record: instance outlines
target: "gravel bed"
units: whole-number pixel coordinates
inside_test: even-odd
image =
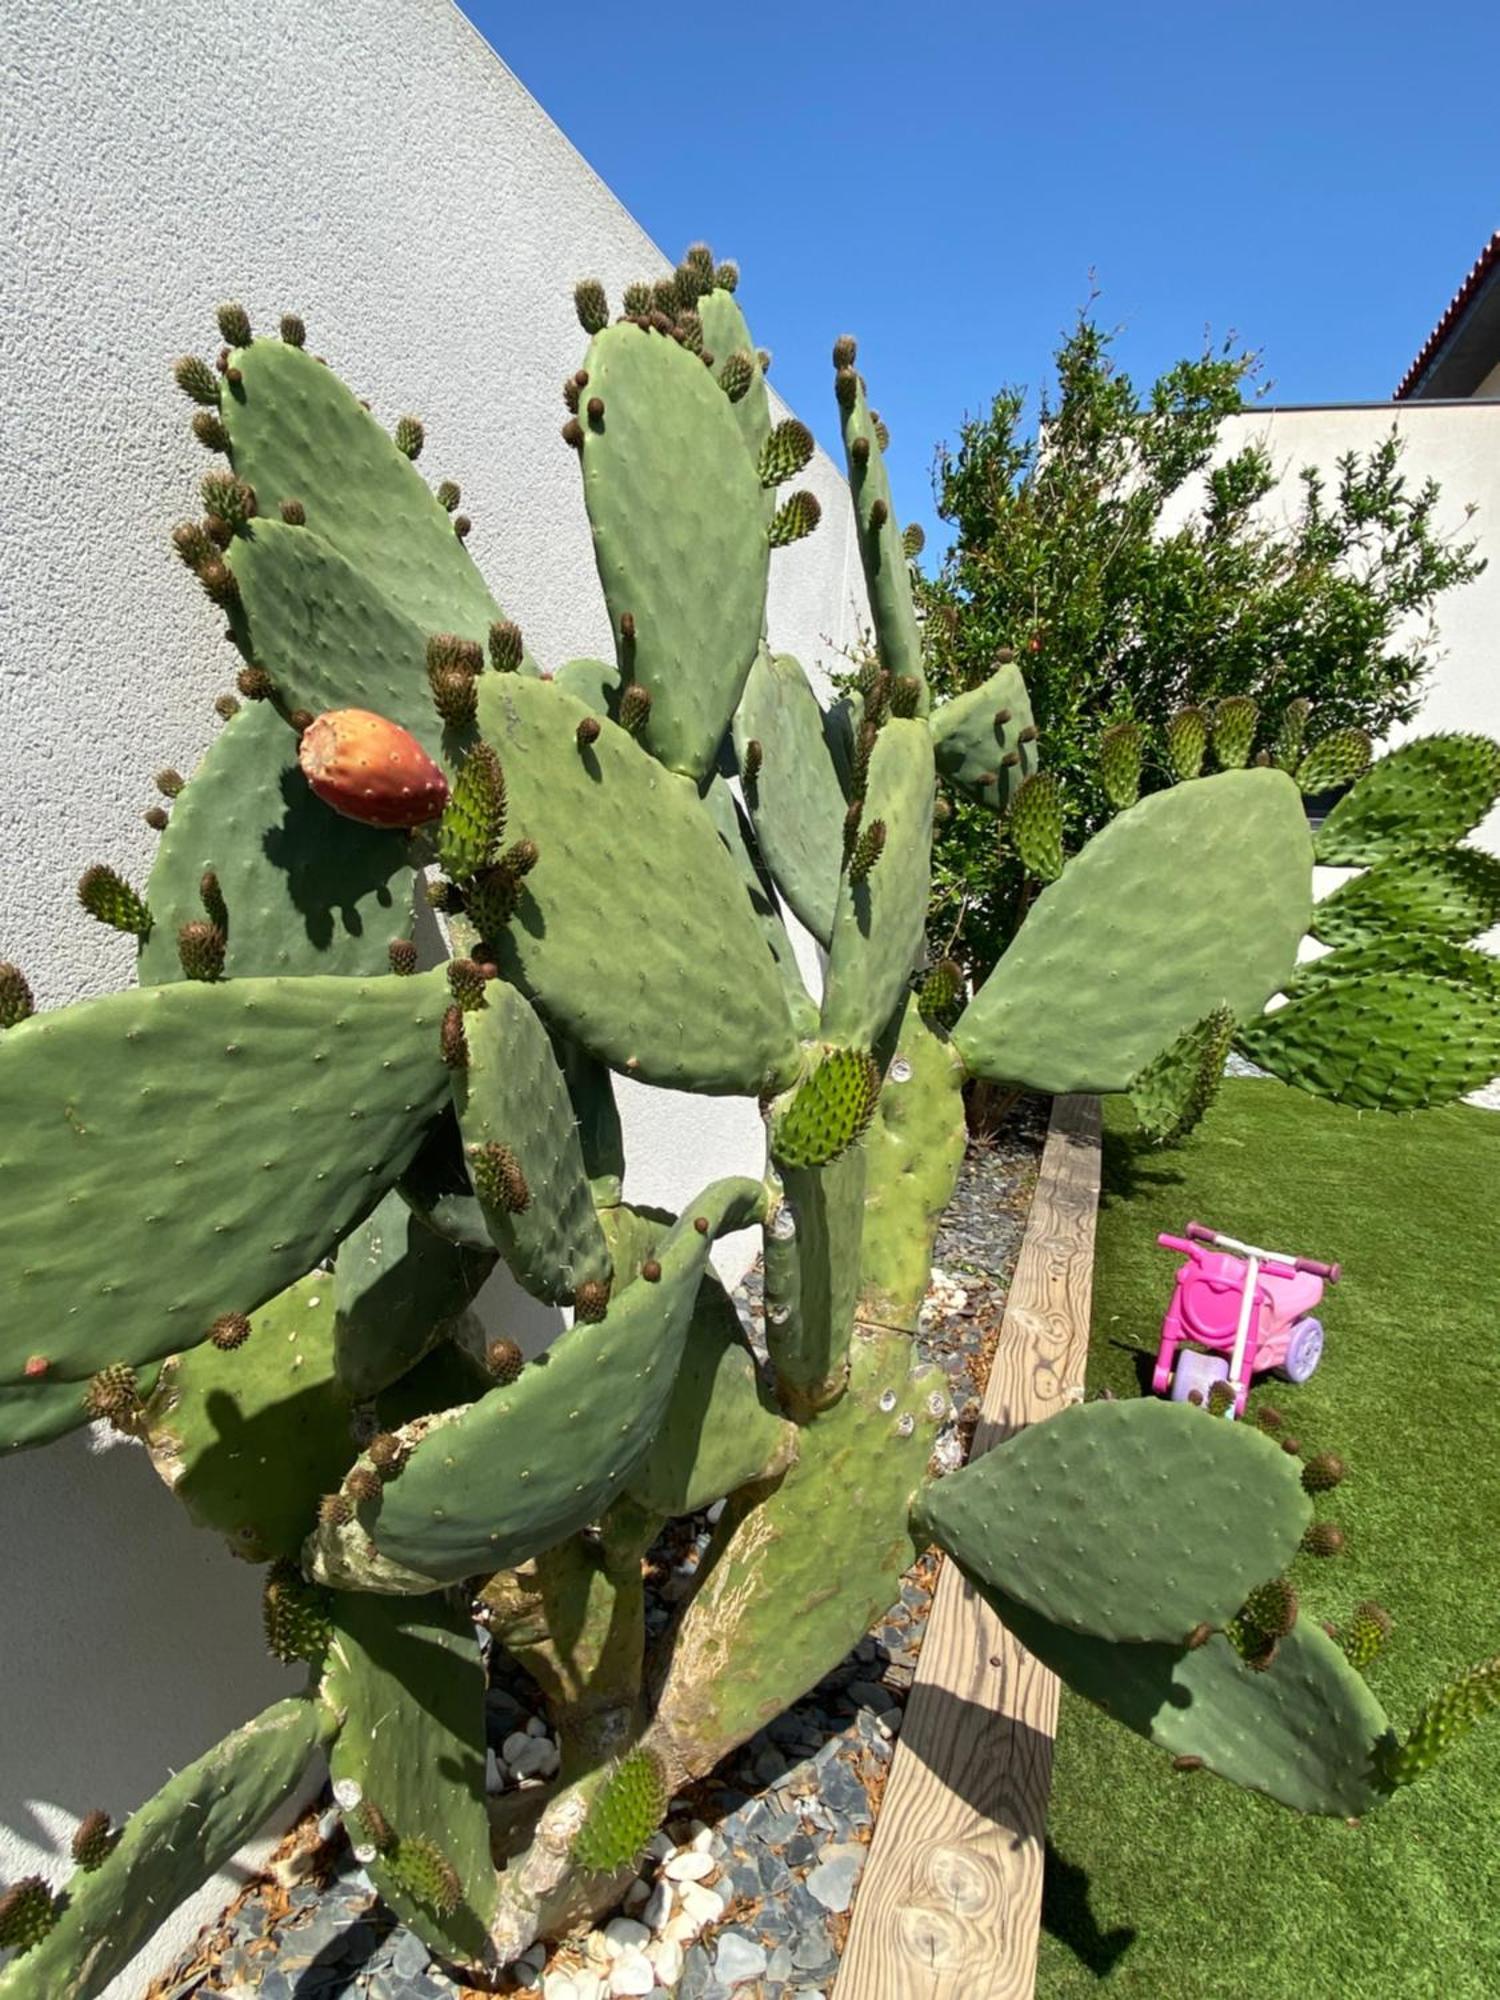
[[[565,1946],[534,1949],[498,1987],[551,2000],[731,2000],[827,2000],[926,1625],[937,1563],[924,1556],[904,1578],[899,1600],[838,1668],[673,1806],[616,1918]],[[312,1812],[283,1844],[268,1874],[249,1886],[173,1971],[150,1987],[146,2000],[225,1995],[264,2000],[447,2000],[476,1991],[450,1978],[382,1903],[349,1849],[336,1813],[325,1808]],[[936,1243],[934,1274],[916,1346],[948,1375],[955,1413],[936,1446],[949,1465],[961,1464],[978,1410],[1031,1200],[1046,1122],[1047,1101],[1028,1097],[1009,1107],[992,1139],[971,1149]],[[556,1754],[529,1678],[497,1647],[491,1650],[488,1710],[491,1791],[543,1784],[556,1768]],[[647,1626],[658,1630],[690,1589],[717,1511],[673,1527],[652,1552]],[[760,1346],[760,1283],[753,1271],[735,1295],[751,1337]]]

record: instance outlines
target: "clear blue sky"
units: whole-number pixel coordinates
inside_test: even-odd
[[[826,442],[835,441],[828,348],[838,331],[855,331],[872,397],[892,429],[891,470],[901,517],[925,523],[931,559],[947,542],[930,504],[932,450],[1004,383],[1041,384],[1054,342],[1097,275],[1103,317],[1122,324],[1121,359],[1141,379],[1197,348],[1205,327],[1263,350],[1274,402],[1379,401],[1388,397],[1500,217],[1500,0],[1423,7],[1303,0],[1303,4],[957,4],[955,0],[769,0],[513,7],[462,0],[475,24],[654,239],[673,257],[700,235],[743,266],[742,298],[758,342],[774,350],[773,382]]]

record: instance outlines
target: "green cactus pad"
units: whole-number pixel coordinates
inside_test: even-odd
[[[554,1030],[551,1037],[554,1054],[563,1074],[582,1151],[585,1169],[596,1206],[609,1207],[620,1200],[625,1164],[622,1132],[609,1069]]]
[[[733,1303],[711,1269],[702,1278],[678,1372],[656,1438],[626,1482],[625,1492],[640,1505],[666,1518],[692,1514],[795,1455],[796,1429],[775,1411],[759,1384],[756,1364]]]
[[[0,1375],[18,1388],[31,1379],[27,1359],[39,1349],[48,1363],[42,1385],[85,1380],[104,1365],[142,1362],[195,1345],[223,1313],[253,1311],[320,1259],[403,1169],[449,1087],[437,1046],[443,991],[438,975],[409,978],[254,980],[141,988],[35,1017],[0,1036],[0,1092],[9,1110],[0,1155],[0,1322],[10,1329]],[[157,1142],[143,1147],[140,1120],[148,1108]]]
[[[880,1068],[869,1054],[851,1049],[835,1049],[825,1056],[776,1118],[772,1131],[772,1152],[777,1161],[792,1167],[811,1168],[835,1160],[864,1133],[875,1110],[881,1086]]]
[[[1350,727],[1336,731],[1321,739],[1308,750],[1297,767],[1296,780],[1303,794],[1312,796],[1357,779],[1369,766],[1372,746],[1369,736],[1362,730]]]
[[[933,737],[937,772],[946,783],[976,802],[1003,811],[1022,782],[1039,768],[1036,736],[1022,740],[1022,732],[1034,727],[1028,693],[1020,667],[1012,661],[1003,663],[984,683],[932,708],[928,719]],[[1014,752],[1015,762],[1002,761]]]
[[[888,834],[880,864],[860,883],[851,883],[847,870],[840,881],[825,984],[821,1033],[825,1039],[855,1047],[872,1048],[894,1013],[923,945],[928,898],[933,794],[933,750],[926,721],[891,719],[881,729],[871,758],[864,823],[883,822]]]
[[[1389,972],[1332,980],[1239,1030],[1235,1044],[1256,1065],[1314,1094],[1363,1109],[1414,1110],[1447,1103],[1500,1075],[1500,993],[1422,973]]]
[[[775,966],[793,1027],[798,1037],[810,1037],[817,1032],[818,1008],[806,989],[765,865],[746,817],[722,775],[716,774],[702,793],[702,805],[716,829],[738,872],[761,933]]]
[[[283,1557],[270,1566],[263,1589],[262,1612],[268,1653],[286,1665],[300,1661],[320,1665],[332,1635],[330,1594],[304,1577],[297,1562]]]
[[[1383,1651],[1392,1629],[1392,1621],[1389,1614],[1377,1602],[1367,1601],[1356,1606],[1346,1626],[1338,1635],[1338,1642],[1352,1666],[1362,1674]]]
[[[840,1661],[898,1596],[902,1576],[917,1554],[908,1524],[912,1499],[924,1480],[934,1434],[949,1404],[943,1376],[935,1367],[911,1371],[911,1341],[903,1334],[860,1330],[852,1342],[848,1393],[799,1428],[797,1460],[772,1494],[730,1501],[705,1563],[706,1577],[685,1612],[658,1709],[658,1728],[705,1769],[785,1709]],[[808,1521],[858,1520],[857,1535],[807,1533]]]
[[[466,1020],[469,1066],[453,1075],[454,1100],[465,1149],[496,1144],[508,1147],[523,1174],[531,1200],[519,1211],[486,1200],[484,1184],[476,1178],[480,1201],[492,1237],[518,1282],[532,1295],[552,1303],[566,1302],[584,1280],[610,1278],[610,1259],[595,1212],[567,1087],[546,1030],[524,996],[501,980],[486,986],[486,1004]]]
[[[507,798],[504,774],[498,758],[490,746],[480,743],[463,760],[437,832],[438,861],[448,875],[463,881],[497,862],[506,824]]]
[[[1104,731],[1099,740],[1099,772],[1100,782],[1110,803],[1117,811],[1127,809],[1138,800],[1145,746],[1144,733],[1140,724],[1132,720],[1126,720]]]
[[[1294,774],[1301,760],[1307,722],[1311,711],[1311,703],[1304,697],[1296,697],[1287,704],[1277,728],[1271,749],[1271,760],[1277,768]]]
[[[623,671],[653,697],[641,740],[667,766],[699,780],[710,770],[761,639],[769,556],[763,490],[729,401],[697,358],[674,341],[622,323],[595,335],[586,358],[591,398],[602,399],[605,416],[588,429],[582,447],[583,485],[600,577],[615,633],[628,614],[636,636],[622,655]],[[661,562],[661,549],[672,549],[672,561]]]
[[[100,1867],[73,1877],[58,1923],[39,1944],[0,1971],[2,2000],[94,2000],[126,1966],[175,1908],[215,1875],[296,1788],[328,1728],[314,1702],[298,1696],[275,1704],[174,1776],[156,1796],[131,1814],[115,1847]]]
[[[395,1383],[460,1321],[497,1262],[495,1254],[452,1243],[422,1222],[394,1188],[339,1246],[331,1287],[334,1307],[333,1352],[338,1379],[352,1401],[368,1400]]]
[[[910,676],[920,684],[918,712],[925,717],[931,703],[923,665],[921,635],[913,604],[910,569],[893,505],[880,437],[867,405],[864,384],[851,369],[851,390],[840,390],[841,425],[855,512],[859,548],[880,662],[893,679]]]
[[[865,1211],[860,1257],[858,1318],[914,1333],[928,1284],[934,1233],[956,1185],[967,1139],[962,1094],[963,1068],[948,1041],[925,1024],[914,999],[908,999],[874,1119],[862,1145],[866,1158]]]
[[[160,843],[146,894],[156,924],[140,951],[138,975],[143,986],[182,979],[176,941],[179,925],[205,916],[200,887],[205,870],[215,871],[228,915],[226,976],[328,973],[375,975],[386,971],[389,943],[410,933],[413,876],[409,839],[401,832],[362,825],[330,811],[315,797],[298,767],[296,735],[269,704],[255,703],[231,718],[180,796]]]
[[[1166,761],[1173,776],[1179,782],[1195,779],[1200,775],[1209,740],[1209,718],[1202,708],[1190,705],[1174,713],[1167,724],[1165,738]]]
[[[1450,1683],[1428,1703],[1406,1741],[1382,1743],[1378,1761],[1383,1785],[1392,1788],[1415,1781],[1429,1770],[1484,1717],[1500,1707],[1500,1655],[1471,1668]]]
[[[332,1599],[333,1638],[320,1694],[324,1708],[341,1723],[328,1760],[340,1804],[353,1788],[382,1815],[393,1835],[390,1846],[364,1863],[377,1888],[400,1917],[435,1951],[482,1963],[497,1890],[485,1798],[484,1672],[467,1601],[449,1593],[414,1601],[362,1593],[336,1593]],[[354,1803],[347,1808],[351,1837],[361,1847],[367,1837]]]
[[[665,1815],[670,1796],[664,1764],[655,1750],[638,1748],[628,1753],[607,1775],[590,1802],[586,1819],[572,1845],[573,1863],[585,1872],[610,1875],[636,1862]]]
[[[1005,829],[1009,842],[1028,874],[1047,884],[1057,879],[1063,871],[1064,795],[1061,780],[1054,774],[1040,770],[1025,780],[1012,795],[1005,819]]]
[[[1447,734],[1418,738],[1381,757],[1334,807],[1314,836],[1319,863],[1361,866],[1450,846],[1471,832],[1500,799],[1500,743],[1479,735]]]
[[[493,1389],[476,1403],[424,1429],[399,1476],[387,1489],[367,1525],[381,1553],[428,1576],[453,1580],[521,1562],[598,1517],[650,1444],[665,1415],[714,1233],[721,1227],[744,1226],[763,1201],[759,1183],[726,1180],[703,1192],[689,1215],[705,1215],[710,1227],[701,1234],[686,1216],[661,1243],[659,1282],[629,1284],[614,1296],[603,1321],[573,1328],[513,1383]],[[601,1411],[610,1419],[602,1437],[595,1419]]]
[[[1129,1094],[1141,1130],[1156,1143],[1175,1143],[1196,1127],[1215,1097],[1234,1038],[1234,1016],[1222,1006],[1188,1029],[1131,1080]]]
[[[857,1300],[860,1242],[863,1228],[866,1157],[863,1146],[854,1146],[827,1165],[800,1168],[778,1159],[785,1200],[767,1229],[765,1290],[767,1346],[779,1394],[792,1405],[818,1407],[841,1387]],[[794,1232],[777,1241],[789,1218]]]
[[[591,658],[580,658],[567,662],[553,674],[553,683],[581,702],[595,716],[616,719],[621,682],[618,668],[603,661]]]
[[[393,439],[330,369],[302,349],[272,341],[256,341],[233,358],[242,378],[220,401],[235,472],[255,488],[261,517],[274,513],[285,498],[303,502],[308,528],[375,583],[390,603],[427,633],[452,631],[483,641],[491,623],[503,616],[453,527],[451,518]],[[523,670],[538,671],[530,659]]]
[[[1390,1727],[1383,1710],[1334,1642],[1309,1618],[1279,1641],[1273,1664],[1259,1672],[1243,1662],[1227,1639],[1217,1632],[1200,1645],[1124,1644],[1071,1630],[976,1582],[976,1586],[1017,1639],[1079,1695],[1098,1704],[1110,1717],[1176,1757],[1190,1757],[1236,1786],[1264,1794],[1295,1811],[1341,1817],[1359,1815],[1381,1800],[1374,1758]]]
[[[1251,1589],[1289,1564],[1312,1513],[1291,1460],[1270,1439],[1245,1427],[1208,1421],[1187,1405],[1143,1400],[1077,1405],[1016,1435],[926,1491],[916,1511],[917,1532],[949,1550],[969,1575],[1067,1628],[1121,1641],[1176,1641],[1202,1620],[1217,1626],[1237,1612]]]
[[[350,1397],[334,1369],[334,1280],[316,1271],[255,1310],[250,1339],[228,1352],[208,1340],[165,1362],[143,1419],[146,1440],[155,1468],[199,1525],[224,1535],[235,1553],[255,1563],[296,1553],[314,1520],[319,1496],[336,1487],[356,1453],[350,1430]]]
[[[1227,695],[1215,702],[1212,717],[1212,742],[1216,763],[1224,770],[1242,768],[1248,764],[1259,718],[1258,704],[1247,695]]]
[[[1500,921],[1500,860],[1477,849],[1464,847],[1385,860],[1340,886],[1314,907],[1311,932],[1321,941],[1333,947],[1367,942],[1391,933],[1469,941]]]
[[[1420,973],[1448,979],[1500,995],[1500,960],[1482,949],[1460,946],[1436,936],[1395,934],[1377,937],[1366,943],[1351,944],[1300,962],[1284,990],[1288,998],[1300,998],[1329,984],[1377,973]]]
[[[1257,769],[1226,773],[1146,797],[1099,832],[1037,901],[1012,945],[961,1017],[952,1038],[971,1073],[1051,1091],[1119,1091],[1184,1030],[1223,1004],[1240,1020],[1253,1020],[1290,974],[1311,907],[1311,845],[1299,795],[1285,774]],[[1225,911],[1234,911],[1233,934],[1225,935]]]
[[[756,346],[738,300],[730,291],[717,287],[701,296],[696,307],[703,328],[702,346],[723,362],[731,355],[742,352],[752,357],[753,366],[748,388],[730,407],[747,452],[759,478],[762,457],[772,430],[770,401],[763,370],[756,355]],[[764,495],[765,520],[769,520],[776,504],[773,490]]]
[[[413,1160],[397,1184],[397,1191],[428,1228],[452,1244],[473,1251],[494,1255],[494,1246],[470,1177],[455,1116],[450,1102],[429,1128]]]
[[[831,938],[842,851],[845,798],[824,736],[824,716],[801,665],[791,656],[759,650],[733,721],[734,747],[743,773],[751,741],[761,744],[760,770],[743,784],[758,843],[777,887],[796,916],[826,949]]]
[[[582,755],[576,741],[577,722],[588,711],[553,685],[488,674],[481,681],[479,726],[504,765],[510,800],[510,833],[535,839],[541,858],[523,883],[516,915],[493,944],[501,971],[533,999],[552,1026],[613,1067],[648,1082],[706,1092],[752,1094],[790,1080],[799,1057],[781,982],[742,891],[735,865],[705,817],[692,787],[666,773],[621,732],[606,728]],[[601,823],[609,826],[609,860],[602,866],[597,836]]]

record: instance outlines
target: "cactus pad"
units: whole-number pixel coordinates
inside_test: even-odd
[[[845,799],[824,735],[824,717],[805,673],[794,658],[759,650],[733,721],[734,741],[743,776],[745,796],[760,847],[778,888],[793,912],[826,949],[831,936],[840,864]],[[758,769],[751,776],[750,744],[759,743]]]
[[[797,1168],[824,1165],[837,1158],[863,1134],[875,1110],[880,1090],[880,1070],[869,1054],[848,1048],[830,1051],[798,1089],[772,1127],[772,1151],[778,1161]]]
[[[942,1543],[970,1577],[1072,1630],[1122,1641],[1174,1641],[1202,1620],[1217,1625],[1233,1615],[1259,1580],[1278,1573],[1293,1557],[1311,1512],[1292,1465],[1270,1440],[1241,1426],[1210,1424],[1186,1406],[1150,1400],[1077,1405],[997,1446],[927,1491],[916,1509],[919,1534]],[[1182,1494],[1194,1494],[1194,1508],[1183,1510]]]
[[[637,1861],[664,1817],[670,1797],[665,1768],[657,1752],[643,1746],[628,1753],[607,1775],[590,1802],[587,1816],[573,1843],[572,1858],[577,1866],[589,1873],[612,1874]]]
[[[1378,1759],[1382,1783],[1390,1789],[1412,1782],[1427,1772],[1485,1716],[1500,1707],[1500,1655],[1470,1669],[1448,1684],[1428,1703],[1405,1742],[1383,1742]]]
[[[456,1330],[497,1260],[493,1252],[450,1241],[419,1219],[399,1192],[392,1190],[340,1245],[332,1278],[334,1366],[342,1390],[355,1402],[373,1398],[416,1365],[437,1342]]]
[[[1220,1007],[1185,1031],[1130,1082],[1129,1093],[1141,1130],[1156,1143],[1172,1143],[1186,1136],[1201,1120],[1217,1092],[1234,1037],[1234,1018],[1227,1008]]]
[[[1321,739],[1308,750],[1297,767],[1296,780],[1304,795],[1315,796],[1332,788],[1355,781],[1369,766],[1372,748],[1369,736],[1361,729],[1344,727]]]
[[[272,1656],[287,1665],[300,1661],[319,1664],[331,1638],[330,1594],[304,1577],[298,1564],[289,1558],[279,1558],[269,1569],[263,1590],[262,1609],[267,1649]]]
[[[1166,728],[1166,759],[1173,777],[1180,782],[1197,778],[1201,772],[1209,737],[1209,718],[1201,707],[1190,705],[1179,710],[1170,718]]]
[[[952,1031],[954,1042],[971,1073],[1051,1091],[1122,1090],[1165,1046],[1215,1008],[1227,1005],[1239,1020],[1254,1019],[1290,974],[1310,910],[1311,846],[1299,795],[1285,774],[1259,769],[1222,774],[1149,796],[1105,826],[1038,899],[1011,946]],[[1225,948],[1224,923],[1226,910],[1235,911],[1235,950]]]
[[[881,665],[894,678],[910,677],[919,683],[918,713],[925,714],[931,702],[923,667],[921,636],[912,599],[911,572],[893,507],[879,430],[867,406],[863,383],[851,367],[839,371],[836,381],[860,553]]]
[[[1347,1625],[1339,1635],[1339,1642],[1350,1664],[1361,1673],[1372,1664],[1384,1648],[1392,1630],[1393,1622],[1388,1612],[1376,1602],[1365,1601],[1355,1607]]]
[[[1214,705],[1212,717],[1212,741],[1216,763],[1224,770],[1242,768],[1248,765],[1259,717],[1258,704],[1249,696],[1229,695],[1221,698]]]
[[[984,683],[933,707],[928,719],[934,742],[936,768],[941,779],[974,801],[1004,811],[1020,784],[1038,769],[1036,737],[1022,734],[1033,727],[1032,711],[1021,670],[1013,661],[1003,661]]]
[[[1418,738],[1381,757],[1331,810],[1314,838],[1319,862],[1332,865],[1367,865],[1394,857],[1447,847],[1470,833],[1500,799],[1500,743],[1478,735],[1448,734]]]
[[[1332,947],[1367,942],[1392,932],[1412,937],[1440,937],[1457,943],[1472,939],[1500,921],[1500,860],[1475,848],[1461,847],[1438,852],[1406,855],[1380,862],[1363,874],[1347,881],[1314,907],[1312,935]]]
[[[1044,883],[1055,881],[1063,869],[1064,798],[1061,781],[1053,774],[1043,771],[1035,773],[1019,785],[1010,801],[1004,824],[1011,846],[1028,873]]]
[[[82,1386],[102,1365],[142,1362],[201,1341],[223,1312],[250,1312],[317,1261],[403,1169],[448,1088],[437,1045],[441,989],[429,975],[417,978],[252,980],[156,987],[113,995],[23,1023],[0,1037],[0,1077],[11,1116],[0,1148],[0,1318],[13,1332],[0,1377],[22,1387],[36,1327],[48,1328],[45,1382],[78,1381],[75,1422],[83,1422]],[[163,1142],[143,1152],[138,1120],[147,1103]]]

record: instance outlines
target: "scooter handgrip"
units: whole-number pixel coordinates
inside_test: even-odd
[[[1190,1221],[1186,1226],[1185,1234],[1188,1238],[1201,1242],[1214,1242],[1217,1233],[1210,1228],[1195,1221]]]
[[[1314,1260],[1298,1258],[1295,1268],[1299,1271],[1320,1277],[1331,1283],[1339,1282],[1342,1270],[1338,1263],[1328,1264]]]

